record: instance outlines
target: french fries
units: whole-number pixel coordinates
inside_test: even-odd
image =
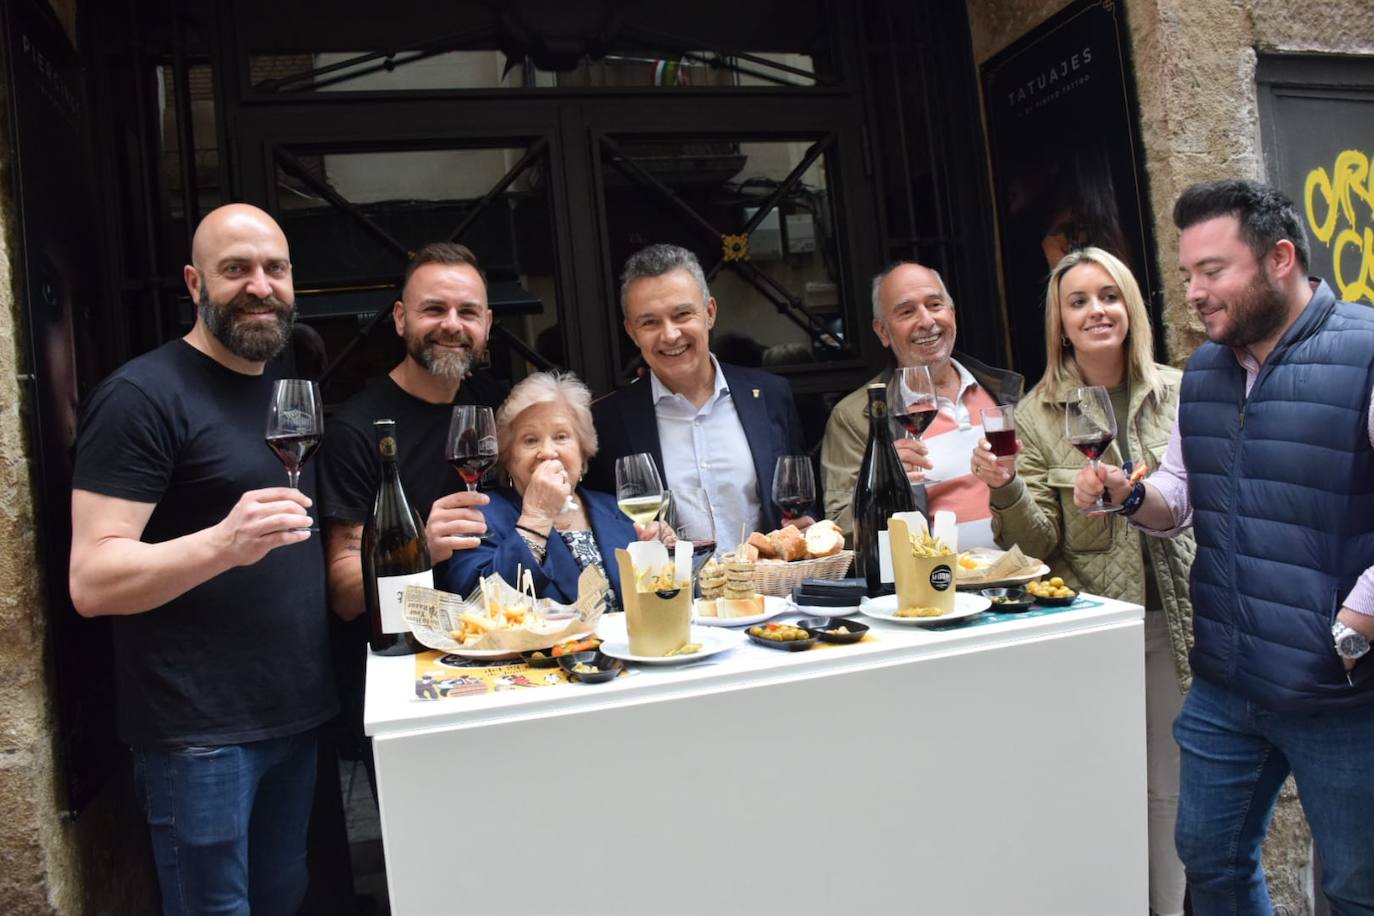
[[[675,579],[675,569],[672,563],[668,563],[655,575],[650,569],[638,574],[637,590],[642,592],[653,591],[664,591],[685,587],[689,584],[685,582],[678,583]]]
[[[955,552],[940,539],[924,532],[910,531],[909,536],[913,558],[930,558],[951,555]]]
[[[452,638],[461,645],[468,646],[490,633],[502,630],[525,628],[539,622],[541,618],[530,605],[519,602],[503,606],[484,580],[480,583],[486,613],[466,612],[459,616],[460,628],[451,631]]]

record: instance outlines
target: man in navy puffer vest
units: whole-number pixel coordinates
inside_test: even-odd
[[[1175,204],[1180,269],[1208,338],[1186,364],[1177,424],[1162,466],[1147,482],[1132,487],[1117,469],[1083,470],[1076,481],[1075,501],[1085,507],[1104,489],[1140,529],[1163,537],[1193,525],[1199,547],[1191,578],[1196,643],[1190,659],[1196,680],[1173,730],[1181,751],[1180,798],[1176,835],[1197,915],[1271,912],[1259,854],[1281,782],[1292,772],[1323,864],[1323,889],[1335,914],[1374,913],[1374,660],[1368,649],[1374,627],[1374,308],[1337,300],[1327,283],[1307,278],[1308,242],[1295,205],[1277,190],[1240,179],[1193,184]]]

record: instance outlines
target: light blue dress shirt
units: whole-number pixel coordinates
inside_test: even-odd
[[[650,381],[664,463],[665,486],[672,491],[677,513],[677,524],[693,533],[704,530],[708,519],[713,525],[719,552],[734,550],[742,535],[757,530],[761,507],[758,495],[758,482],[752,452],[723,372],[713,354],[711,360],[715,376],[714,390],[699,410],[685,395],[673,393],[650,371]]]

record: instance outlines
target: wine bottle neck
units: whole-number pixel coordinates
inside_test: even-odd
[[[891,432],[888,422],[888,415],[886,399],[883,394],[871,391],[868,400],[868,411],[870,423],[870,438],[880,441],[891,441]]]

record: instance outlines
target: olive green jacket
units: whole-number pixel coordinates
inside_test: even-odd
[[[1004,548],[1016,544],[1027,554],[1041,558],[1073,588],[1144,605],[1146,598],[1146,570],[1141,551],[1142,538],[1150,554],[1168,627],[1180,686],[1185,692],[1192,681],[1187,656],[1192,644],[1192,615],[1188,579],[1196,548],[1191,530],[1171,539],[1146,536],[1118,516],[1085,515],[1073,503],[1073,485],[1085,459],[1065,438],[1064,387],[1052,403],[1038,384],[1016,408],[1017,435],[1021,445],[1015,478],[1006,486],[991,491],[992,526],[997,543]],[[1176,416],[1181,372],[1168,366],[1158,366],[1166,385],[1162,403],[1140,385],[1132,385],[1127,422],[1118,435],[1128,436],[1129,451],[1136,462],[1144,460],[1153,472],[1163,458]],[[1123,461],[1117,442],[1112,442],[1101,461],[1120,465]]]

